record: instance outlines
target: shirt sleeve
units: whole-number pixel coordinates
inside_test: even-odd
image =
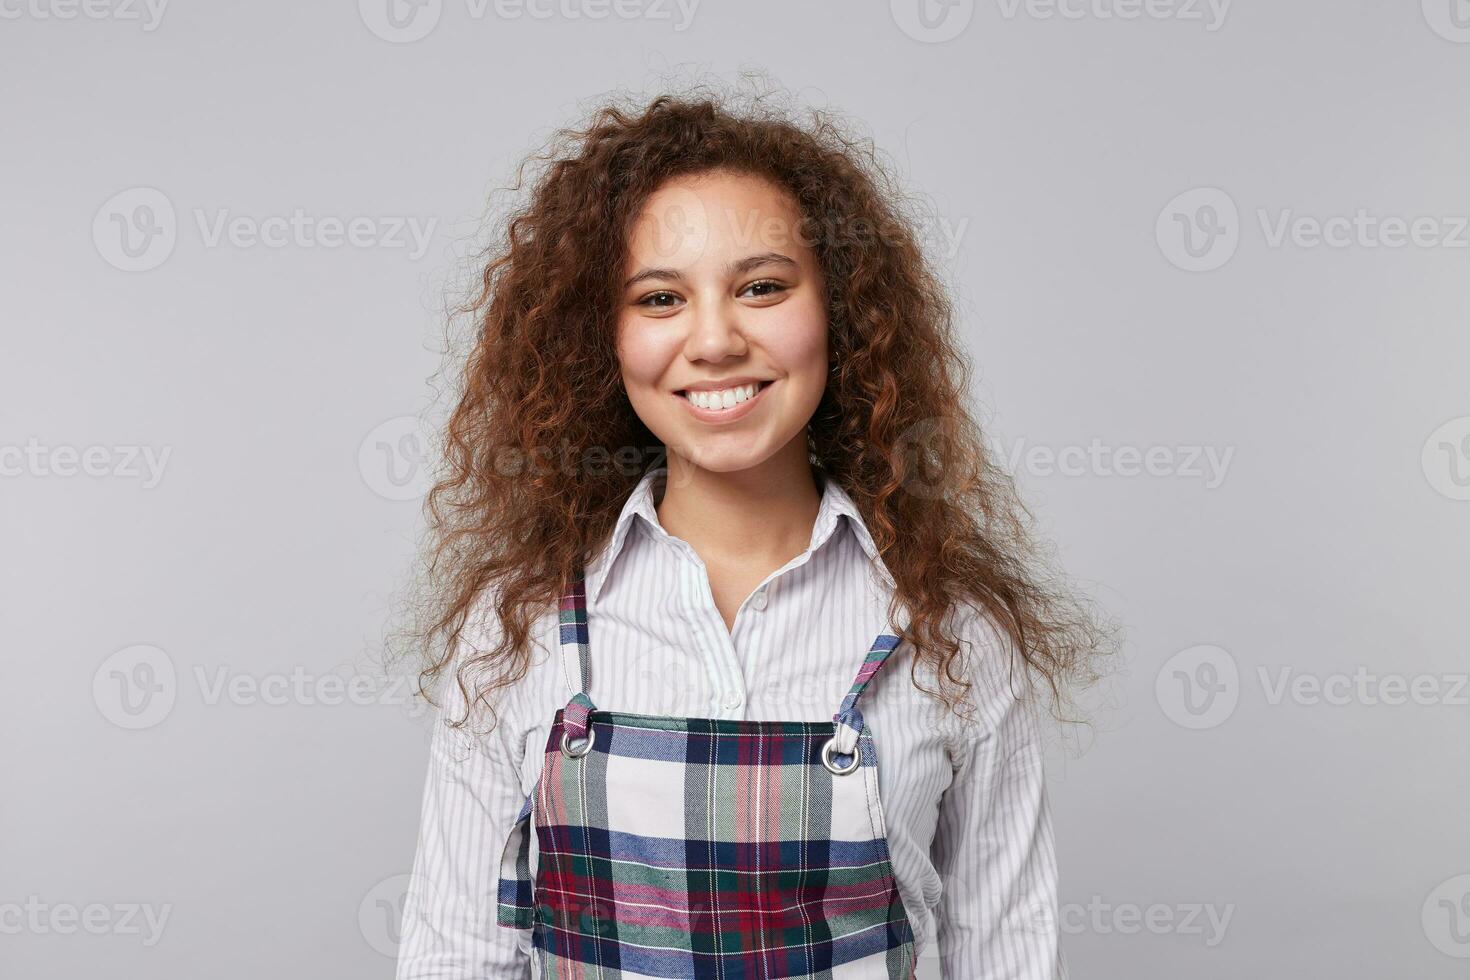
[[[447,723],[463,716],[464,699],[451,673],[433,729],[414,868],[404,906],[397,980],[529,980],[531,974],[529,931],[499,926],[496,914],[501,853],[525,798],[518,775],[524,741],[511,709],[502,707],[489,734],[476,733],[485,726],[472,717],[470,727],[455,729]]]
[[[1066,980],[1066,969],[1060,946],[1056,863],[1051,816],[1043,772],[1044,747],[1037,713],[1040,699],[1019,700],[1014,694],[1027,692],[1024,666],[1017,659],[1013,674],[1005,655],[1010,645],[1000,642],[993,627],[973,626],[961,635],[969,640],[968,665],[975,708],[971,721],[956,726],[953,781],[943,795],[932,855],[943,884],[936,935],[945,980]]]

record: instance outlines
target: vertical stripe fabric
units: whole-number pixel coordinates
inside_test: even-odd
[[[1042,765],[1043,746],[1037,710],[1017,699],[1026,678],[996,631],[978,610],[957,606],[952,627],[963,643],[960,670],[975,684],[968,714],[953,713],[914,686],[909,645],[900,643],[861,696],[860,716],[846,715],[859,659],[885,627],[893,584],[852,501],[837,483],[825,480],[809,548],[764,578],[742,604],[728,629],[713,601],[703,563],[691,547],[660,528],[655,505],[666,469],[647,471],[622,509],[612,536],[588,563],[585,580],[595,653],[589,692],[578,692],[579,674],[563,659],[562,630],[586,628],[552,607],[536,629],[531,667],[526,677],[496,700],[497,724],[477,715],[464,730],[440,723],[433,727],[417,849],[404,913],[398,980],[458,980],[532,977],[531,932],[497,925],[504,848],[543,771],[555,717],[579,693],[587,694],[587,710],[741,721],[769,720],[823,725],[830,734],[837,705],[840,728],[871,732],[881,764],[871,769],[896,884],[914,934],[920,977],[1064,980],[1052,821]],[[494,617],[483,615],[466,645],[483,650],[497,638]],[[446,685],[441,716],[446,722],[464,713],[457,684]],[[770,804],[771,792],[756,784],[745,791]],[[922,664],[914,673],[926,687],[938,686]],[[532,839],[526,857],[529,871],[540,859]]]

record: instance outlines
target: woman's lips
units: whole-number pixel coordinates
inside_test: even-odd
[[[749,414],[762,400],[765,393],[775,381],[760,383],[754,396],[728,409],[707,409],[696,406],[681,392],[673,392],[673,397],[683,404],[688,412],[697,420],[708,423],[717,424],[735,421]]]

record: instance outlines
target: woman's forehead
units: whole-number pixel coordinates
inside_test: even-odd
[[[713,263],[721,268],[758,253],[784,254],[800,263],[809,246],[801,232],[801,216],[789,193],[769,180],[751,175],[722,173],[714,176],[705,174],[672,180],[651,194],[629,230],[627,264],[693,268]]]

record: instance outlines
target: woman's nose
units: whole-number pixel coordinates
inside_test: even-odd
[[[747,346],[739,320],[738,313],[732,306],[712,300],[699,303],[690,319],[690,333],[685,345],[686,355],[691,359],[716,360],[745,353]]]

